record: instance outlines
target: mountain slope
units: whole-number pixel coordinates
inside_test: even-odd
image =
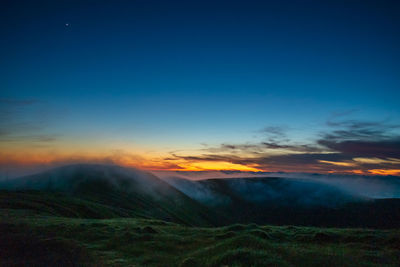
[[[248,178],[214,179],[193,181],[177,178],[167,178],[166,181],[194,199],[214,210],[229,220],[225,223],[242,223],[279,224],[346,227],[367,227],[390,228],[400,227],[400,199],[372,199],[352,194],[327,184],[314,181],[290,178]]]
[[[0,188],[12,190],[33,190],[45,192],[61,192],[71,197],[82,199],[124,211],[127,214],[136,214],[136,216],[147,218],[155,218],[182,223],[190,225],[213,225],[213,216],[210,216],[209,211],[204,207],[178,190],[151,174],[137,170],[128,169],[117,166],[101,165],[81,164],[62,167],[39,174],[20,178],[0,184]]]
[[[0,208],[25,210],[59,216],[87,218],[111,218],[120,217],[153,218],[189,225],[202,226],[215,226],[236,223],[255,223],[262,224],[355,227],[392,228],[400,227],[400,199],[372,199],[353,194],[328,184],[311,180],[288,178],[246,178],[214,179],[195,181],[176,178],[168,178],[162,180],[149,173],[115,166],[97,165],[73,165],[55,169],[47,172],[0,183],[0,189],[9,189],[17,192],[0,191]]]

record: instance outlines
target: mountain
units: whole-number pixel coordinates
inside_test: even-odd
[[[194,226],[220,226],[238,223],[254,223],[261,224],[346,227],[400,228],[400,199],[396,198],[377,199],[364,196],[342,187],[312,179],[280,178],[235,178],[213,179],[195,181],[178,178],[166,178],[162,180],[152,174],[138,170],[108,165],[79,164],[62,167],[38,174],[0,182],[0,208],[12,210],[29,210],[33,213],[66,217],[93,218],[108,218],[127,217],[156,219]]]
[[[164,181],[149,173],[138,170],[109,165],[77,164],[58,168],[38,174],[2,182],[0,188],[17,191],[22,191],[30,190],[42,192],[42,198],[46,197],[41,203],[46,202],[45,199],[55,199],[48,194],[63,193],[58,198],[64,198],[72,208],[76,206],[77,199],[82,200],[106,207],[113,214],[132,217],[154,218],[191,225],[213,225],[215,218],[208,209]],[[39,196],[22,192],[34,202]]]
[[[257,223],[261,224],[327,226],[342,227],[365,227],[388,228],[400,227],[400,199],[374,199],[357,194],[353,194],[339,187],[313,180],[289,178],[248,178],[214,179],[195,181],[172,177],[164,179],[169,183],[195,200],[215,211],[229,220],[224,223]]]

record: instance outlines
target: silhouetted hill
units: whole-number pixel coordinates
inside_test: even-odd
[[[193,181],[177,178],[166,178],[168,182],[189,196],[212,209],[225,218],[229,218],[227,223],[257,223],[262,224],[326,226],[345,227],[360,227],[391,228],[400,227],[400,199],[374,199],[352,194],[328,184],[309,180],[289,178],[248,178],[214,179]]]
[[[39,174],[1,182],[0,189],[9,189],[0,192],[0,208],[9,209],[29,210],[36,213],[68,217],[93,218],[110,218],[121,217],[152,218],[175,222],[188,225],[205,226],[226,225],[234,223],[245,223],[347,227],[400,228],[400,199],[379,199],[367,198],[315,180],[287,178],[246,178],[214,179],[195,181],[176,178],[169,178],[164,181],[151,174],[141,171],[116,166],[83,164],[63,167]]]
[[[209,213],[207,209],[175,188],[151,174],[138,170],[128,169],[117,166],[83,164],[62,167],[42,173],[25,177],[14,179],[11,181],[3,182],[0,188],[16,190],[33,190],[52,193],[57,192],[61,192],[65,194],[67,199],[71,197],[81,199],[109,207],[113,210],[120,210],[116,214],[149,218],[155,218],[192,225],[211,225],[214,218]]]

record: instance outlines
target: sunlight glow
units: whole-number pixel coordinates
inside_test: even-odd
[[[355,164],[350,162],[337,162],[333,161],[319,160],[320,163],[333,164],[331,165],[341,166],[350,167],[355,166]]]
[[[368,170],[369,173],[376,175],[400,175],[400,169],[371,169],[373,170]]]

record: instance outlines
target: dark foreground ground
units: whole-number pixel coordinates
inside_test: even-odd
[[[190,227],[158,220],[125,218],[103,219],[87,219],[40,215],[29,210],[17,209],[1,209],[0,230],[0,266],[365,266],[400,266],[400,230],[343,229],[285,226],[264,226],[253,224],[244,225],[238,224],[216,228],[208,228]]]

